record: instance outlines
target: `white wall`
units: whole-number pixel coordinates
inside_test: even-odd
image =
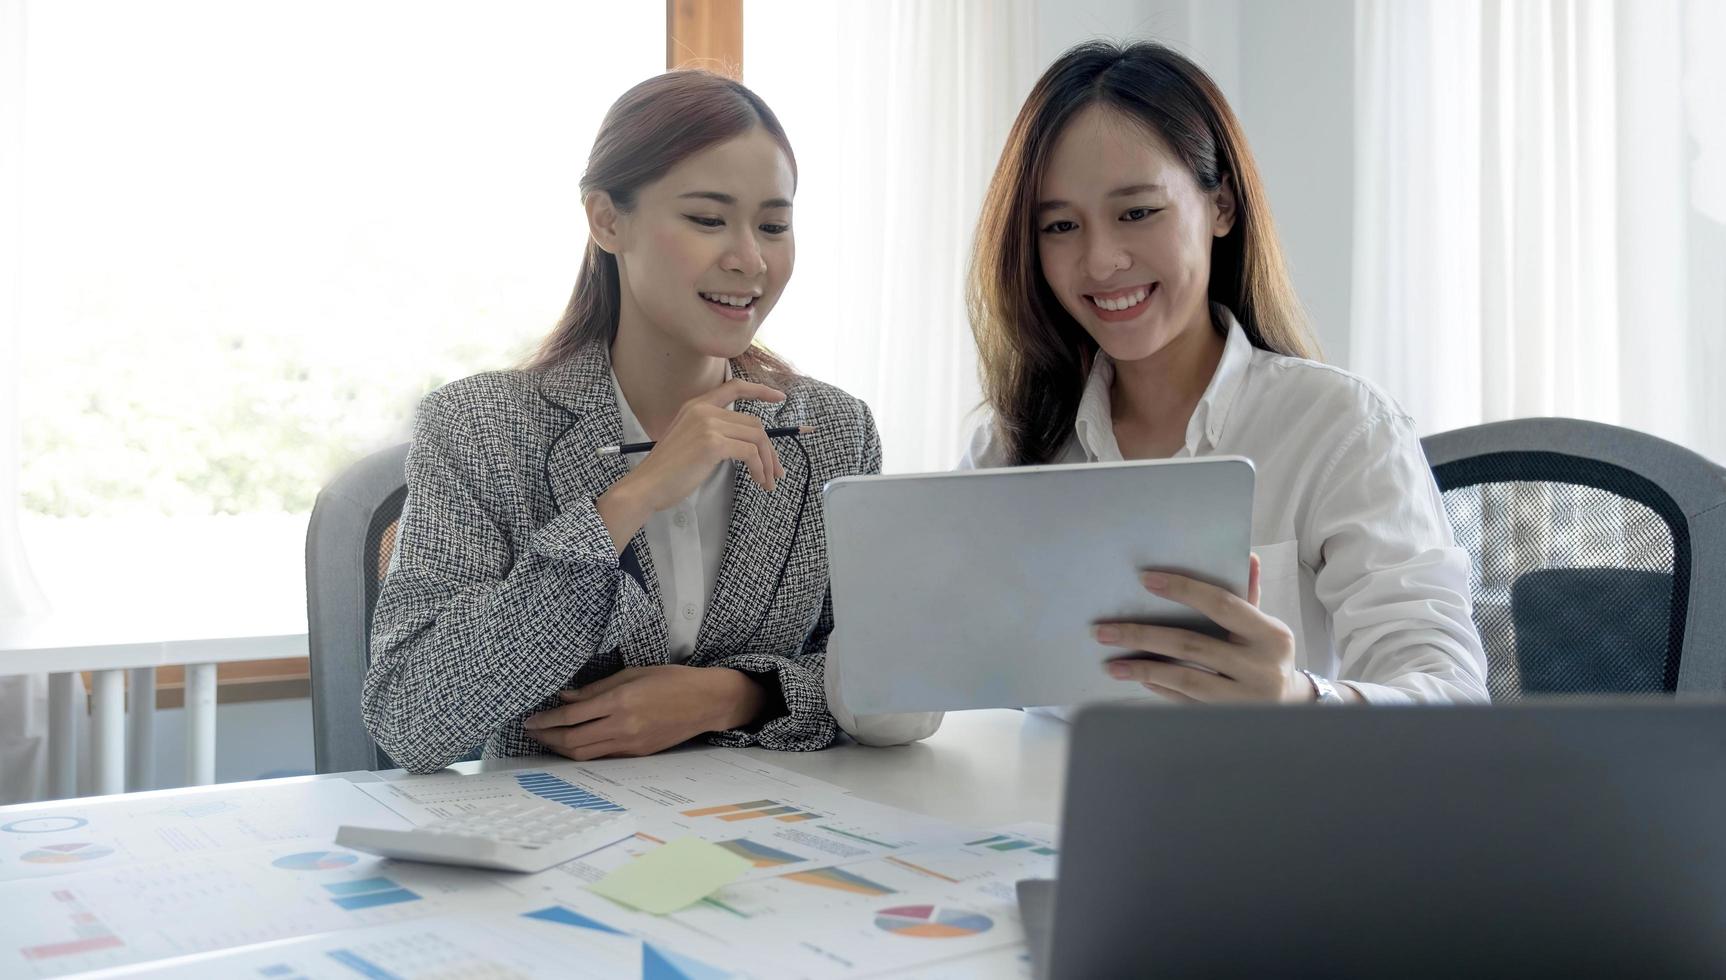
[[[1240,117],[1261,170],[1297,289],[1306,305],[1328,361],[1347,366],[1352,246],[1354,0],[1043,0],[1037,12],[1039,71],[1070,45],[1094,37],[1159,40],[1194,58],[1218,83]]]
[[[1195,58],[1211,74],[1231,100],[1237,97],[1239,59],[1238,22],[1242,0],[1042,0],[1037,7],[1037,50],[1039,72],[1071,44],[1098,37],[1114,40],[1149,39],[1166,43]]]
[[[1160,36],[1170,30],[1167,14],[1155,8],[1178,5],[1141,0],[1038,0],[1036,16],[1036,51],[1038,70],[1044,68],[1069,46],[1096,37],[1112,39]]]
[[[1296,286],[1330,362],[1347,367],[1350,321],[1354,170],[1354,0],[1302,0],[1298,3],[1253,0],[1244,4],[1239,26],[1241,79],[1236,108],[1260,166]]]

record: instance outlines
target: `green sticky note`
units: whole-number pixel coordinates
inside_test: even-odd
[[[590,886],[591,891],[637,909],[656,914],[666,914],[686,907],[736,879],[753,866],[752,862],[719,846],[694,837],[685,837],[670,842],[640,856],[613,871],[600,881]]]

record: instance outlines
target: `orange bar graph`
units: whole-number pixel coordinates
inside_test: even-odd
[[[941,923],[928,923],[906,926],[891,930],[898,935],[924,938],[954,938],[975,935],[977,930],[958,927]]]
[[[797,822],[821,818],[821,814],[810,812],[773,800],[759,800],[749,802],[706,807],[681,812],[683,816],[694,818],[713,817],[723,821],[732,822],[771,817],[781,822]]]
[[[880,897],[896,893],[894,889],[838,868],[826,868],[803,872],[796,872],[784,876],[784,878],[815,886],[874,897]]]
[[[777,801],[771,800],[760,800],[750,802],[724,805],[685,811],[681,814],[688,817],[702,817],[777,806]]]
[[[780,807],[729,814],[719,816],[718,819],[725,821],[736,821],[754,819],[785,814],[797,814],[801,812],[792,807]]]

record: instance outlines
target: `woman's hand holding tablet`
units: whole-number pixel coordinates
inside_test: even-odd
[[[1311,683],[1296,669],[1296,640],[1287,625],[1259,610],[1260,564],[1256,554],[1251,559],[1247,595],[1244,599],[1222,588],[1181,575],[1153,570],[1141,573],[1141,583],[1147,591],[1198,611],[1228,632],[1221,638],[1179,628],[1131,622],[1102,622],[1095,627],[1094,636],[1101,645],[1132,651],[1107,663],[1107,672],[1116,679],[1136,682],[1173,702],[1310,702],[1316,697]]]

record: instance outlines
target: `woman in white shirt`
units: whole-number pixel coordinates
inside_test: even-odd
[[[1430,702],[1486,700],[1484,654],[1470,614],[1469,559],[1456,545],[1412,421],[1387,395],[1363,379],[1318,362],[1281,257],[1265,193],[1237,121],[1214,83],[1192,62],[1161,45],[1091,42],[1069,50],[1041,77],[1017,119],[982,207],[972,268],[971,315],[991,417],[976,430],[962,468],[1241,454],[1257,467],[1251,583],[1247,600],[1182,576],[1146,570],[1143,587],[1199,610],[1228,631],[1228,639],[1142,624],[1098,624],[1094,641],[1126,657],[1148,651],[1209,669],[1150,659],[1115,659],[1109,673],[1177,702]],[[931,716],[858,721],[874,740],[933,730]]]

